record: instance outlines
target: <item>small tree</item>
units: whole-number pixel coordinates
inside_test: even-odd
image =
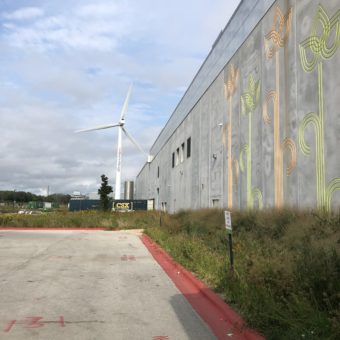
[[[112,192],[113,192],[112,188],[109,184],[108,186],[108,176],[107,178],[104,174],[100,176],[102,181],[100,189],[98,189],[98,194],[100,195],[101,207],[103,211],[108,211],[110,206],[110,199],[108,195]]]

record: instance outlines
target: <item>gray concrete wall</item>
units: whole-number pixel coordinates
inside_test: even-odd
[[[338,148],[340,140],[340,79],[336,74],[340,67],[340,8],[337,0],[325,0],[320,2],[312,0],[287,1],[279,0],[273,3],[268,1],[243,1],[209,55],[151,150],[155,157],[152,163],[145,165],[136,179],[136,193],[138,198],[157,198],[159,189],[159,207],[166,202],[166,209],[171,212],[181,209],[212,207],[226,207],[232,209],[285,207],[340,209],[340,160]],[[185,143],[191,136],[191,157],[187,159],[185,151],[184,161],[172,168],[172,154]],[[161,175],[157,178],[158,165]]]

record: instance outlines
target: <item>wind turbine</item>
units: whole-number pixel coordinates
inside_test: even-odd
[[[118,123],[114,124],[99,126],[93,128],[77,130],[75,133],[92,131],[117,127],[118,127],[118,131],[117,154],[116,176],[115,189],[115,199],[118,200],[120,199],[121,189],[121,176],[122,154],[122,131],[126,135],[131,142],[144,154],[148,157],[148,161],[149,163],[151,158],[147,154],[140,146],[132,136],[128,133],[124,127],[125,123],[125,114],[127,110],[132,88],[132,83],[128,90],[128,92],[123,105]]]

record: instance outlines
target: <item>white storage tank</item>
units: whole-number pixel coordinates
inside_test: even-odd
[[[127,200],[133,200],[134,198],[134,181],[125,181],[124,184],[124,199]]]

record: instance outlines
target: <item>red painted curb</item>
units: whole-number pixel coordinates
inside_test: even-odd
[[[0,232],[1,230],[8,231],[16,231],[14,230],[22,231],[26,231],[24,230],[31,231],[40,231],[38,230],[46,231],[50,231],[48,230],[55,231],[93,231],[104,231],[108,229],[102,228],[66,228],[68,227],[63,228],[59,227],[60,228],[50,228],[44,227],[40,228],[38,227],[34,228],[28,227],[0,227]]]
[[[265,338],[247,327],[243,319],[234,311],[216,294],[202,282],[198,280],[195,276],[173,260],[169,255],[146,235],[142,235],[140,238],[151,254],[167,274],[203,320],[207,323],[218,339],[257,340],[262,340]]]

